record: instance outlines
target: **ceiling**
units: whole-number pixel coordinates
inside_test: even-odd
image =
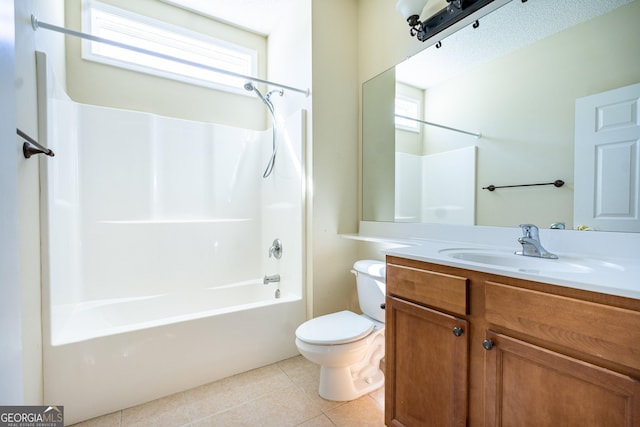
[[[202,15],[210,17],[265,35],[269,35],[278,23],[279,17],[282,11],[287,9],[290,4],[297,0],[160,0],[166,3],[174,5],[194,12]]]
[[[417,87],[425,88],[454,76],[469,68],[502,56],[547,37],[572,26],[608,12],[633,0],[529,0],[525,2],[514,0],[480,20],[479,29],[464,28],[443,40],[441,49],[430,47],[396,67],[396,75],[398,80]],[[268,36],[279,22],[279,16],[294,2],[300,0],[161,0],[161,1]],[[385,0],[391,2],[396,0]]]
[[[608,12],[633,0],[529,0],[525,2],[514,0],[479,20],[480,26],[476,29],[469,27],[464,28],[443,40],[441,48],[430,47],[396,67],[396,79],[416,87],[427,88],[461,73],[474,66],[498,58],[570,27]]]

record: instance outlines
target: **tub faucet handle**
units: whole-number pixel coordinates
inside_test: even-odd
[[[270,258],[273,255],[276,259],[280,259],[282,256],[282,244],[280,240],[276,238],[269,249],[268,254]]]

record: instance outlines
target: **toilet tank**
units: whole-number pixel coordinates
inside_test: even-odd
[[[360,308],[364,314],[380,322],[385,322],[385,311],[379,306],[385,302],[386,286],[386,265],[384,262],[372,260],[360,260],[355,263],[353,272],[356,276],[357,290]]]

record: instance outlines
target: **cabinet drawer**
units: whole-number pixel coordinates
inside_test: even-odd
[[[386,288],[388,294],[457,314],[464,315],[469,314],[468,293],[469,280],[463,277],[390,264],[387,264],[386,275]]]
[[[485,307],[486,321],[537,338],[541,339],[636,369],[640,369],[640,312],[556,295],[552,295],[493,282],[486,282],[485,291]]]

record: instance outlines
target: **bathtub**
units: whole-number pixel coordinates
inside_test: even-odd
[[[53,307],[51,315],[52,328],[51,344],[55,346],[74,343],[111,335],[187,321],[233,312],[246,310],[272,304],[278,304],[300,299],[293,294],[283,295],[279,283],[263,284],[262,278],[238,283],[196,290],[187,290],[180,292],[134,297],[101,299],[74,304],[66,304]]]
[[[281,293],[280,298],[275,298],[276,284],[265,285],[256,280],[213,289],[118,299],[100,300],[52,308],[52,324],[60,327],[60,331],[51,331],[51,345],[45,345],[44,358],[45,381],[44,392],[46,402],[65,405],[65,423],[70,424],[129,407],[297,355],[294,339],[295,329],[306,314],[300,295]]]
[[[69,424],[116,411],[298,355],[294,340],[296,327],[306,319],[304,295],[304,161],[305,111],[299,110],[282,120],[281,147],[274,173],[266,180],[261,176],[271,152],[271,130],[260,131],[170,118],[145,113],[80,104],[69,100],[47,70],[45,56],[37,54],[39,133],[42,142],[53,149],[57,156],[40,162],[41,253],[44,403],[65,406],[65,422]],[[277,237],[283,244],[283,258],[270,257],[268,250]],[[262,285],[262,276],[280,274],[281,282]]]

